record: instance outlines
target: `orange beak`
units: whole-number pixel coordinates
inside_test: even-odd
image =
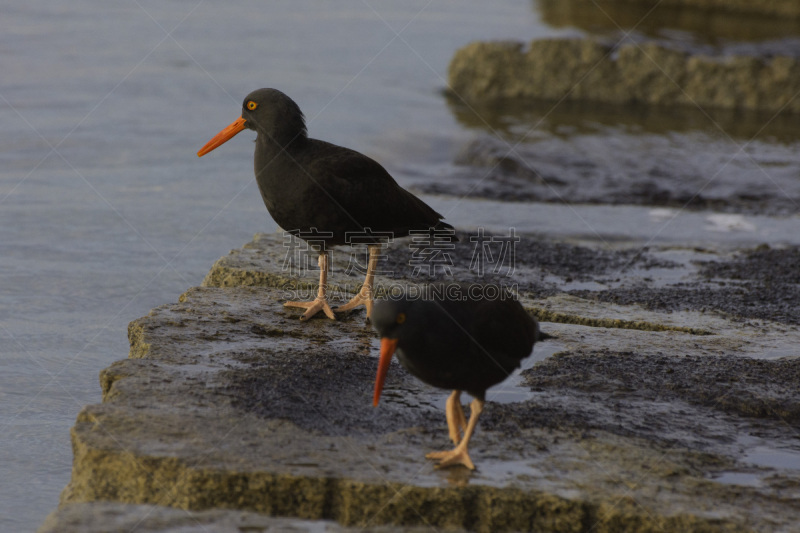
[[[373,406],[377,406],[379,402],[380,397],[388,371],[392,357],[396,349],[398,343],[398,339],[381,338],[381,344],[380,357],[378,370],[376,378]]]
[[[221,131],[203,146],[197,153],[198,157],[200,157],[213,150],[226,142],[246,128],[246,121],[242,116]]]

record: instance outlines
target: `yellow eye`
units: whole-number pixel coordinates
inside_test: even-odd
[[[396,318],[396,323],[398,324],[402,324],[406,321],[406,317],[405,313],[399,313]]]
[[[258,106],[258,104],[256,102],[252,101],[248,101],[246,105],[247,109],[251,111],[254,111]]]

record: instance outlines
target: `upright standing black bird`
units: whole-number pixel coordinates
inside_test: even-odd
[[[368,320],[372,313],[374,273],[381,244],[381,235],[390,234],[395,238],[406,236],[413,230],[452,230],[452,226],[441,221],[442,216],[418,198],[402,188],[378,162],[356,151],[308,137],[304,117],[298,105],[285,94],[275,89],[266,88],[253,91],[244,99],[241,117],[213,137],[197,154],[202,156],[218,147],[244,129],[257,131],[255,151],[255,175],[262,198],[271,216],[280,227],[297,236],[314,235],[314,241],[323,243],[319,258],[320,282],[317,298],[309,302],[286,302],[286,306],[306,308],[300,320],[306,320],[322,310],[332,320],[335,316],[326,299],[326,286],[329,263],[328,247],[346,244],[349,236],[356,235],[369,246],[369,258],[365,281],[357,295],[334,311],[348,311],[362,304],[366,306]]]
[[[410,373],[429,385],[453,390],[445,406],[450,438],[457,446],[450,451],[428,453],[426,457],[437,460],[440,467],[462,464],[471,470],[475,468],[468,454],[467,447],[485,402],[485,395],[488,388],[506,379],[532,351],[539,334],[538,324],[509,293],[496,285],[460,284],[453,283],[429,285],[421,298],[402,297],[398,299],[379,301],[375,306],[372,321],[381,338],[381,349],[373,402],[377,407],[392,356],[396,352],[400,362]],[[470,420],[466,423],[460,400],[461,391],[467,391],[473,397]]]

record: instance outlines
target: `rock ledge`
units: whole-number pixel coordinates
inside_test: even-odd
[[[753,450],[797,453],[794,425],[800,402],[788,376],[798,373],[798,359],[787,358],[743,366],[733,364],[776,339],[798,334],[767,322],[736,323],[725,317],[691,312],[658,313],[631,306],[616,306],[564,295],[521,297],[529,311],[556,309],[562,314],[588,318],[599,316],[673,326],[659,331],[562,323],[542,324],[556,338],[537,344],[534,359],[560,352],[511,379],[505,391],[492,391],[471,451],[479,471],[436,470],[423,458],[426,451],[448,447],[442,406],[447,393],[423,386],[394,362],[379,409],[370,406],[378,344],[361,311],[338,320],[297,321],[298,312],[281,307],[287,289],[268,286],[271,280],[287,278],[279,269],[280,237],[263,235],[214,266],[225,271],[226,287],[200,287],[187,290],[178,303],[161,306],[129,325],[130,356],[100,373],[104,403],[83,408],[72,431],[74,458],[72,480],[62,495],[62,506],[40,531],[107,531],[114,524],[142,523],[142,531],[202,531],[207,527],[305,531],[357,527],[380,531],[411,527],[483,531],[788,531],[800,521],[800,472],[753,460]],[[235,287],[237,275],[266,285]],[[746,399],[739,402],[715,398],[732,392]],[[649,379],[640,369],[656,373],[670,379]],[[749,410],[741,406],[763,401],[764,409]],[[333,279],[347,286],[347,277],[338,272]],[[185,509],[182,521],[169,508]],[[223,279],[212,271],[207,279]]]

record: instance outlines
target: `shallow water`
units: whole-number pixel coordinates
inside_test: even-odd
[[[741,447],[740,467],[747,470],[743,471],[734,470],[724,472],[712,478],[717,483],[751,486],[760,486],[764,484],[765,480],[776,474],[800,470],[800,451],[795,444],[794,448],[776,447],[773,443],[748,436],[741,436],[736,443]]]
[[[127,355],[126,325],[155,306],[174,301],[186,288],[199,284],[214,260],[249,240],[253,233],[276,229],[262,205],[252,174],[252,137],[245,134],[200,160],[194,153],[214,134],[237,117],[242,96],[255,88],[272,85],[290,94],[306,113],[311,134],[377,156],[404,185],[444,179],[453,168],[454,154],[475,135],[442,96],[448,60],[457,48],[475,39],[527,39],[578,33],[570,25],[553,28],[542,22],[540,5],[525,0],[441,2],[354,1],[330,3],[303,1],[209,3],[199,0],[109,2],[100,7],[85,0],[60,5],[36,0],[5,7],[0,24],[0,57],[4,74],[0,89],[0,225],[3,237],[0,243],[0,361],[0,531],[34,530],[54,507],[70,473],[69,429],[82,405],[100,401],[98,371]],[[483,209],[480,204],[449,199],[430,200],[457,225],[487,224],[539,228],[557,219],[522,207]],[[672,235],[642,208],[614,209],[615,220],[629,216],[631,223],[614,226],[623,236],[636,227],[635,239]],[[795,238],[785,219],[757,221],[755,233],[718,233],[727,240]],[[687,227],[700,234],[703,215],[681,214],[670,227]],[[560,217],[572,221],[576,234],[597,236],[576,217]],[[601,205],[580,219],[596,216],[595,229],[608,221]],[[786,138],[764,143],[784,149]]]
[[[194,154],[209,138],[238,115],[242,97],[255,88],[274,85],[291,95],[304,109],[312,135],[368,152],[381,136],[430,131],[449,136],[460,129],[440,97],[449,58],[455,49],[475,38],[530,38],[558,33],[543,26],[527,1],[508,1],[490,8],[483,3],[389,2],[271,2],[268,8],[257,2],[212,3],[186,0],[166,3],[149,1],[113,2],[101,6],[83,0],[58,6],[41,0],[6,7],[0,25],[0,56],[4,72],[0,93],[0,224],[3,236],[0,246],[0,361],[0,531],[34,530],[55,506],[71,472],[69,429],[82,405],[99,402],[98,371],[127,355],[126,325],[155,306],[173,301],[187,288],[199,284],[215,259],[249,240],[254,232],[275,230],[261,202],[252,174],[252,139],[244,135],[202,160]]]

